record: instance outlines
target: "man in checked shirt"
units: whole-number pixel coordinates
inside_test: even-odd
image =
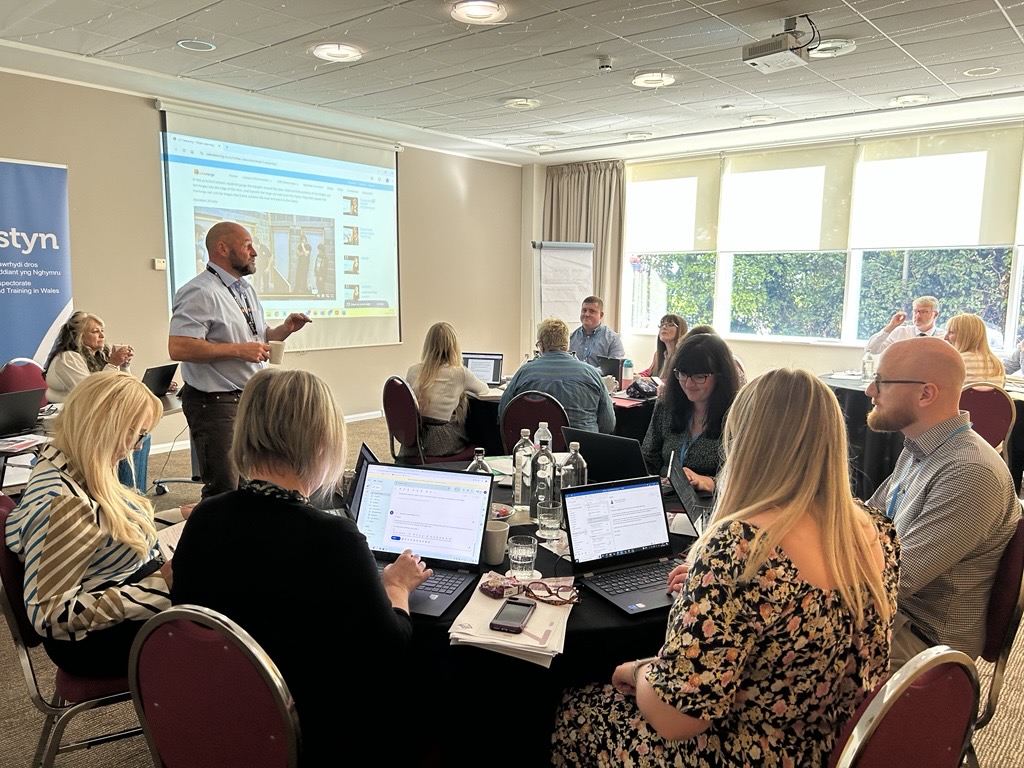
[[[983,647],[987,604],[999,560],[1021,517],[1021,507],[1008,468],[998,453],[970,427],[969,413],[958,410],[966,370],[957,350],[938,337],[917,337],[893,343],[882,353],[874,380],[865,390],[874,406],[868,417],[868,426],[876,432],[903,432],[905,445],[891,476],[881,484],[868,503],[883,510],[893,519],[900,541],[900,585],[891,652],[891,669],[896,670],[920,650],[943,643],[977,658]]]

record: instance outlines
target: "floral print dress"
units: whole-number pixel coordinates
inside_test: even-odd
[[[801,768],[824,765],[839,730],[869,691],[881,681],[887,671],[892,622],[883,620],[869,603],[864,628],[858,632],[838,590],[822,590],[802,581],[796,568],[778,548],[748,583],[739,582],[757,529],[746,523],[734,522],[716,533],[691,568],[682,594],[672,607],[661,658],[648,669],[648,679],[660,697],[686,715],[711,721],[711,726],[697,737],[680,741],[662,740],[637,709],[635,697],[621,694],[610,685],[592,685],[566,692],[559,710],[553,740],[555,765],[594,766],[776,766]],[[884,582],[891,615],[895,615],[898,580],[898,541],[892,523],[872,511],[885,559]]]

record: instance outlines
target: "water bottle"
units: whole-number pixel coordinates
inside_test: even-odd
[[[545,440],[548,442],[549,450],[553,439],[550,431],[548,427],[548,422],[544,421],[540,421],[534,436],[534,443],[535,449],[539,450],[542,441]]]
[[[519,441],[514,447],[512,454],[514,471],[513,494],[513,505],[518,508],[528,508],[530,503],[530,492],[531,464],[535,449],[534,445],[530,437],[530,430],[525,428],[520,431],[521,437]]]
[[[874,377],[874,370],[875,362],[874,357],[870,351],[867,351],[862,358],[861,377],[862,382],[867,383],[871,382]]]
[[[533,456],[531,469],[532,477],[530,500],[530,514],[531,522],[537,523],[537,506],[541,502],[554,498],[554,479],[555,461],[550,448],[550,442],[544,438],[541,443],[540,447]]]
[[[631,359],[624,359],[622,367],[622,375],[621,390],[626,390],[633,380],[633,363]]]
[[[467,467],[466,472],[475,473],[492,474],[491,468],[484,458],[485,454],[485,449],[479,447],[474,450],[474,458],[470,465]]]
[[[569,455],[561,466],[561,488],[586,485],[588,481],[588,472],[586,463],[579,451],[579,443],[574,441],[569,444]]]

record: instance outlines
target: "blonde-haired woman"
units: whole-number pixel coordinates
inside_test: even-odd
[[[173,603],[197,603],[228,615],[250,633],[277,663],[296,702],[302,728],[304,766],[337,765],[337,706],[348,690],[361,701],[347,727],[374,742],[386,740],[391,750],[402,735],[382,713],[393,704],[394,691],[413,677],[406,664],[413,630],[408,610],[409,593],[433,573],[408,550],[380,574],[366,542],[352,520],[316,509],[308,500],[320,487],[335,488],[345,465],[345,434],[343,414],[324,381],[304,370],[265,369],[254,374],[242,392],[234,425],[232,458],[245,481],[239,489],[207,498],[196,506],[183,531],[174,555]],[[338,662],[344,657],[373,672],[373,684],[352,689],[350,664]],[[239,557],[259,568],[257,579],[240,578]]]
[[[416,396],[422,420],[421,446],[425,455],[436,456],[450,456],[464,450],[469,443],[464,426],[468,404],[467,393],[486,395],[488,386],[462,364],[461,350],[455,329],[448,322],[437,322],[428,329],[423,346],[421,362],[414,364],[408,369],[406,380]]]
[[[170,570],[157,549],[153,507],[147,498],[119,482],[116,467],[160,421],[163,407],[141,381],[125,372],[111,371],[91,375],[73,389],[55,421],[53,441],[41,449],[18,506],[11,512],[5,530],[6,543],[25,564],[24,591],[28,613],[54,664],[72,673],[95,676],[124,676],[132,640],[146,618],[169,606]]]
[[[983,320],[975,314],[964,313],[953,316],[947,323],[945,339],[957,349],[964,361],[966,369],[965,384],[981,382],[989,382],[1005,387],[1006,377],[1005,368],[1001,360],[991,352],[987,336],[987,328]]]
[[[741,390],[727,417],[724,441],[726,458],[721,495],[707,529],[691,549],[687,564],[674,570],[668,586],[679,594],[670,612],[666,640],[657,657],[625,662],[614,670],[610,686],[593,685],[566,693],[559,712],[554,739],[555,764],[589,766],[629,764],[633,766],[751,764],[762,766],[824,765],[840,727],[887,671],[891,622],[896,609],[898,545],[893,525],[878,512],[863,508],[850,494],[845,424],[835,396],[815,375],[803,370],[774,370],[761,375]]]

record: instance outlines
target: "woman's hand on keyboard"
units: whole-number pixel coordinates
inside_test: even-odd
[[[689,569],[689,564],[685,563],[678,566],[671,571],[668,578],[667,591],[670,593],[680,593],[687,577]]]
[[[403,590],[407,595],[430,577],[433,573],[432,569],[426,567],[426,563],[417,555],[410,550],[405,550],[396,561],[386,566],[382,573],[382,579],[385,587],[391,595],[391,587]]]

